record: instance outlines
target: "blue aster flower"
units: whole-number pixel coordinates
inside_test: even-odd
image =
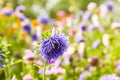
[[[34,41],[38,40],[38,37],[35,33],[33,36],[32,34],[32,38]]]
[[[45,16],[40,16],[39,15],[38,20],[41,24],[47,24],[49,21],[49,17]]]
[[[23,28],[26,32],[30,34],[31,32],[31,28],[30,24],[25,24],[27,25],[23,26]]]
[[[54,62],[54,61],[66,51],[68,47],[68,39],[64,34],[60,34],[54,33],[55,34],[52,33],[51,37],[47,39],[42,40],[42,44],[40,50],[41,57],[42,57],[44,61],[48,61],[50,63]]]

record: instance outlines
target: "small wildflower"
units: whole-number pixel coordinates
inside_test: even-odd
[[[26,16],[22,13],[18,13],[17,16],[21,21],[24,21],[26,18]]]
[[[26,32],[30,34],[31,32],[31,26],[28,24],[27,24],[23,26],[23,28]]]
[[[64,68],[60,67],[56,68],[56,71],[53,73],[56,74],[65,74],[66,72],[66,70]]]
[[[84,15],[82,17],[83,21],[87,21],[91,19],[91,12],[87,10],[88,11],[84,12]]]
[[[75,36],[75,32],[76,34],[75,30],[71,29],[69,29],[69,35],[71,36]]]
[[[3,58],[2,53],[2,51],[0,51],[0,60]]]
[[[95,9],[97,5],[96,3],[92,2],[90,2],[87,7],[89,11],[90,10],[91,11]]]
[[[28,60],[33,60],[35,58],[35,54],[30,50],[29,49],[25,50],[25,55],[26,53],[25,58]]]
[[[62,17],[63,17],[67,14],[63,11],[58,11],[57,16]]]
[[[43,66],[43,64],[42,60],[38,60],[33,63],[39,66]]]
[[[11,16],[13,12],[12,8],[6,7],[4,9],[3,7],[1,11],[4,15],[8,16]]]
[[[89,31],[91,31],[95,29],[96,27],[94,25],[90,25],[87,29]]]
[[[112,11],[114,6],[112,1],[108,1],[107,3],[106,1],[106,6],[109,11]]]
[[[70,65],[70,55],[69,54],[65,54],[63,55],[64,59],[64,63],[67,65]]]
[[[85,80],[85,77],[91,73],[89,71],[85,71],[80,75],[79,80]]]
[[[0,70],[3,66],[0,60]]]
[[[33,36],[32,34],[32,39],[35,41],[39,40],[38,39],[38,37],[35,33]]]
[[[118,60],[115,65],[116,67],[116,72],[118,72],[119,74],[120,70],[120,60]]]
[[[39,16],[38,18],[38,22],[40,22],[42,24],[47,24],[49,22],[49,18],[46,16]]]
[[[120,65],[118,65],[116,69],[116,72],[120,72]]]
[[[63,77],[61,76],[56,80],[63,80]]]
[[[79,26],[82,31],[85,31],[86,29],[86,25],[83,23],[82,22]]]
[[[94,57],[90,59],[92,60],[89,61],[89,65],[92,66],[97,66],[99,63],[99,58],[98,57]]]
[[[29,63],[29,62],[34,60],[35,56],[35,55],[31,50],[27,49],[25,51],[25,56],[23,58],[26,64]]]
[[[28,74],[24,76],[23,79],[24,80],[33,80],[33,77],[30,75]]]
[[[92,45],[92,48],[95,49],[99,46],[100,42],[99,38],[98,40],[95,40]]]
[[[120,80],[120,77],[119,77],[114,74],[110,75],[112,74],[108,74],[103,76],[99,79],[102,80]]]
[[[110,44],[110,38],[109,34],[104,34],[102,38],[103,45],[105,46],[109,46]]]
[[[16,7],[15,11],[18,12],[22,11],[26,9],[26,7],[22,5],[20,5]]]

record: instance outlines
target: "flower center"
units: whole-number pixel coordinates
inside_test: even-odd
[[[56,43],[54,43],[54,45],[53,49],[57,49],[58,48],[58,44]]]

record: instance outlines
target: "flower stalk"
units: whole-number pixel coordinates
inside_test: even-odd
[[[41,80],[45,80],[45,76],[46,66],[46,62],[44,60],[43,65],[43,79]]]

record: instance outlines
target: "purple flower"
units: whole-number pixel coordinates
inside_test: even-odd
[[[1,10],[1,11],[4,15],[8,16],[12,15],[13,11],[11,8],[8,8],[6,7]]]
[[[92,47],[94,49],[96,49],[100,43],[100,40],[97,40],[93,42]]]
[[[41,24],[47,24],[49,21],[49,17],[45,16],[40,16],[39,15],[38,20]]]
[[[27,8],[25,6],[21,5],[20,5],[16,7],[15,12],[16,16],[22,21],[23,21],[27,18],[26,17],[22,12],[19,11],[23,11]]]
[[[61,76],[56,80],[63,80],[63,77]]]
[[[83,18],[83,21],[87,21],[91,19],[91,12],[87,10],[88,11],[84,12],[84,14],[82,18]]]
[[[117,72],[120,72],[120,65],[118,65],[116,69]]]
[[[70,55],[66,54],[62,56],[64,56],[64,61],[66,65],[70,65]]]
[[[32,34],[32,39],[35,41],[39,40],[38,39],[38,37],[35,33],[33,36]]]
[[[30,34],[31,32],[31,28],[30,24],[27,24],[23,26],[23,28],[26,32]]]
[[[26,9],[25,6],[21,5],[20,5],[16,7],[15,11],[19,12],[25,10]]]
[[[119,77],[114,74],[110,75],[112,74],[108,74],[103,76],[99,79],[102,80],[120,80],[120,77]]]
[[[3,66],[0,60],[0,68],[3,68]]]
[[[83,17],[81,16],[85,13],[82,11],[81,11],[77,14],[77,18]]]
[[[2,51],[0,51],[0,68],[4,67],[3,66],[1,60],[3,58],[2,53]]]
[[[48,39],[42,40],[42,44],[40,49],[40,53],[44,61],[48,61],[50,63],[54,62],[54,61],[66,51],[68,47],[68,41],[67,37],[63,34],[59,34],[55,33],[54,34],[52,33],[51,37]]]
[[[107,9],[110,11],[114,10],[113,9],[113,2],[111,1],[107,1],[109,2],[106,2]]]
[[[89,71],[85,71],[80,75],[79,80],[85,80],[85,77],[91,73]]]
[[[18,13],[18,18],[22,21],[24,21],[26,18],[26,16],[22,13]]]
[[[56,68],[60,66],[61,64],[61,60],[59,59],[58,58],[55,62],[55,66],[53,67],[57,67]]]
[[[88,31],[91,31],[95,29],[96,27],[94,25],[90,25],[88,28]]]
[[[39,69],[38,72],[38,74],[43,74],[43,72],[44,74],[43,69]]]
[[[82,31],[85,31],[86,29],[86,25],[83,23],[82,22],[79,26]]]
[[[0,60],[3,58],[2,53],[2,51],[0,51]]]

